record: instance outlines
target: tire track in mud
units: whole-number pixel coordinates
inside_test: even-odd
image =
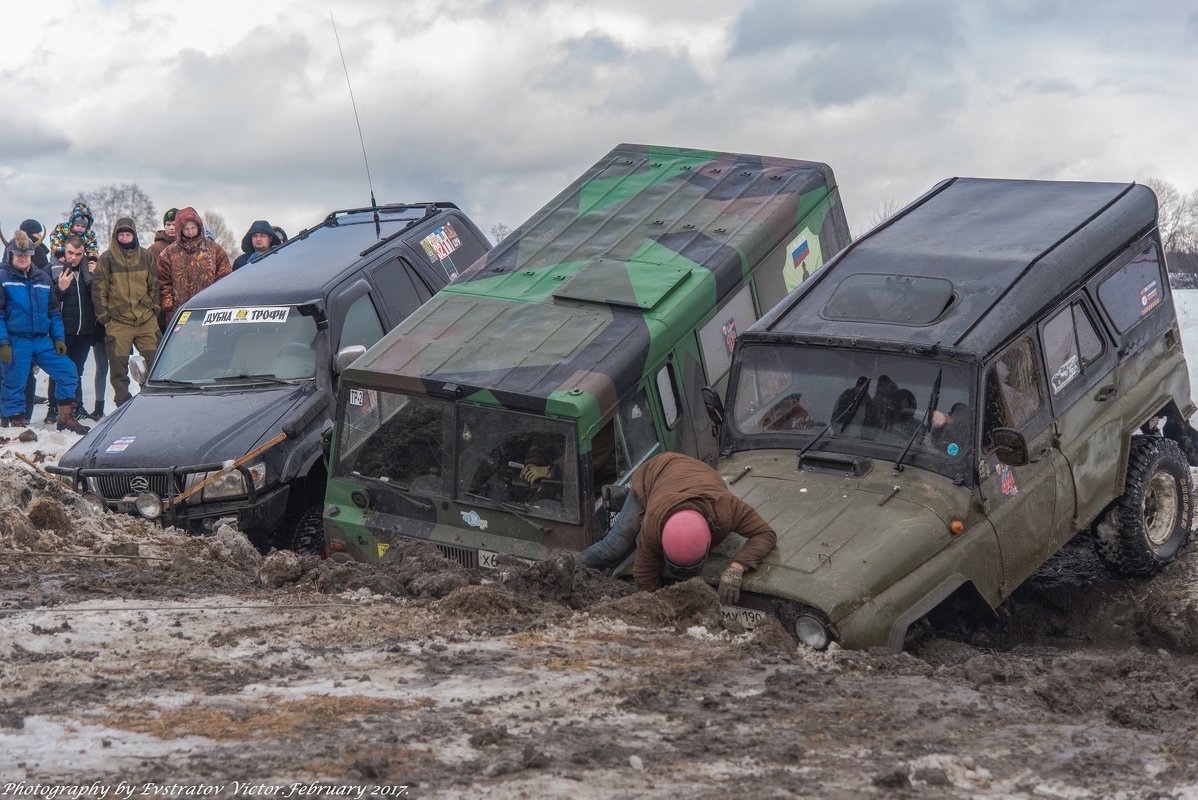
[[[0,551],[114,553],[166,559],[103,561],[0,556],[0,681],[0,774],[43,780],[229,781],[239,779],[410,783],[413,796],[615,796],[654,794],[850,797],[872,796],[1007,797],[1042,792],[1066,795],[1193,796],[1198,792],[1198,662],[1195,658],[1196,557],[1193,549],[1154,581],[1116,579],[1105,571],[1082,539],[1072,544],[1011,597],[997,619],[930,632],[909,652],[804,652],[774,623],[750,634],[722,628],[713,591],[693,581],[648,596],[560,559],[529,567],[511,562],[488,574],[465,570],[429,546],[396,547],[380,567],[331,564],[280,552],[264,558],[231,526],[204,540],[163,532],[136,520],[97,515],[54,487],[0,471]],[[58,517],[53,506],[22,513],[37,496],[60,502],[66,524],[39,526]]]

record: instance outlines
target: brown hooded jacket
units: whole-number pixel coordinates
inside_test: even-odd
[[[176,216],[176,240],[159,253],[157,263],[158,277],[161,288],[162,310],[164,318],[169,319],[179,307],[220,278],[232,273],[231,262],[223,248],[205,237],[203,221],[193,207],[180,209]],[[191,240],[184,239],[183,232],[187,222],[195,222],[201,232]]]
[[[638,536],[634,566],[634,577],[639,590],[651,591],[659,588],[664,559],[662,544],[662,527],[670,515],[677,511],[689,509],[703,514],[712,526],[712,548],[734,532],[748,539],[733,560],[750,569],[756,569],[776,545],[776,533],[754,509],[731,493],[721,476],[712,468],[699,460],[677,453],[664,453],[649,460],[633,474],[632,490],[644,511]]]

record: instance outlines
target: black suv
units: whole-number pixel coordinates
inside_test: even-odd
[[[260,548],[275,545],[313,553],[323,547],[321,516],[326,477],[322,443],[331,429],[338,374],[350,363],[490,247],[478,228],[454,204],[440,202],[338,211],[259,260],[214,284],[187,302],[175,316],[140,393],[101,422],[49,469],[67,476],[94,503],[200,532],[211,529],[218,518],[236,515],[242,528]]]

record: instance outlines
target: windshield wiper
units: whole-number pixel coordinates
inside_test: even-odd
[[[896,471],[901,472],[905,468],[903,462],[912,447],[914,442],[919,435],[926,430],[929,422],[938,404],[941,386],[943,366],[938,371],[934,382],[925,415],[910,437],[904,449],[894,465]]]
[[[524,516],[522,512],[526,512],[528,508],[527,504],[520,506],[504,501],[471,492],[463,492],[466,496],[496,504],[510,512],[516,517],[528,525],[534,528],[538,533],[545,534],[550,533],[550,529]]]
[[[159,378],[152,378],[147,381],[147,385],[159,385],[185,388],[200,389],[200,385],[190,381],[184,381],[175,379]]]
[[[214,382],[250,381],[263,382],[281,385],[295,385],[295,381],[308,380],[307,378],[299,379],[283,379],[271,374],[240,374],[231,376],[222,376],[214,378]]]
[[[847,421],[852,419],[871,383],[871,379],[866,378],[860,385],[852,401],[840,414],[833,418],[815,438],[799,452],[798,457],[801,463],[802,457],[835,425],[843,420]]]
[[[407,493],[409,488],[403,484],[379,477],[364,475],[360,473],[356,473],[357,477],[385,486],[399,497],[407,502],[423,511],[427,512],[433,510],[433,506]]]

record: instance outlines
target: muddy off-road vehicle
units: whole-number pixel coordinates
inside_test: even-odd
[[[995,607],[1076,533],[1088,530],[1104,563],[1128,575],[1152,575],[1171,562],[1187,542],[1191,524],[1195,433],[1186,422],[1195,409],[1158,233],[1156,198],[1147,187],[1131,184],[955,179],[945,181],[848,248],[739,338],[723,415],[719,469],[736,493],[769,520],[778,533],[777,550],[745,579],[740,610],[725,610],[749,622],[762,613],[776,614],[810,646],[902,647],[910,625],[953,597]],[[739,542],[727,542],[707,565],[704,576],[714,582]]]
[[[141,391],[91,430],[50,470],[67,476],[98,505],[202,532],[223,516],[234,516],[255,543],[318,552],[323,548],[322,512],[327,470],[323,453],[332,424],[339,374],[344,368],[490,247],[475,225],[454,204],[436,202],[349,210],[332,212],[322,223],[192,297],[176,314]],[[222,466],[272,441],[284,431],[286,438],[188,497],[175,499],[221,470]]]
[[[343,373],[324,525],[331,557],[373,561],[401,537],[431,541],[467,565],[494,566],[497,554],[540,560],[560,550],[581,551],[605,532],[600,487],[626,482],[637,465],[661,450],[676,450],[714,462],[718,444],[704,406],[703,385],[724,382],[736,336],[847,243],[848,233],[833,174],[824,164],[777,158],[621,144]]]

